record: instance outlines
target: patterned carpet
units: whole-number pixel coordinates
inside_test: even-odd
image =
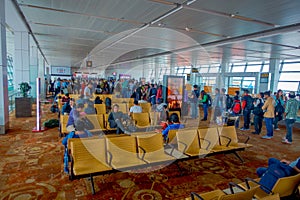
[[[32,133],[32,129],[35,125],[35,118],[15,118],[13,112],[10,117],[10,131],[5,135],[0,135],[0,199],[6,200],[41,199],[103,199],[107,200],[136,199],[154,199],[158,200],[163,199],[183,199],[189,196],[191,191],[202,192],[210,191],[218,188],[223,189],[227,188],[227,183],[231,181],[240,182],[247,177],[256,178],[255,169],[259,166],[266,165],[267,159],[271,157],[291,159],[295,159],[299,156],[300,148],[300,129],[294,129],[294,140],[292,145],[285,145],[280,143],[285,131],[285,126],[280,126],[281,131],[276,131],[273,140],[262,140],[259,136],[251,134],[251,131],[244,132],[238,131],[240,138],[243,134],[251,136],[250,143],[255,146],[239,154],[246,160],[243,164],[232,154],[226,155],[217,155],[202,159],[195,159],[179,162],[180,167],[184,170],[182,176],[174,163],[161,169],[147,173],[130,173],[120,172],[98,176],[95,179],[96,194],[92,196],[90,182],[86,179],[70,181],[67,176],[63,173],[63,149],[57,128],[51,129],[41,133]],[[52,118],[56,118],[58,116],[49,112],[49,104],[43,107],[43,116],[42,121]],[[197,124],[199,120],[188,120],[188,126],[193,126]],[[206,122],[201,122],[200,126],[207,126]]]

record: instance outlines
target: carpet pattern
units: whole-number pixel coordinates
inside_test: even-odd
[[[291,160],[299,157],[300,147],[300,130],[295,128],[293,136],[294,141],[292,145],[286,145],[281,143],[281,139],[285,133],[285,126],[278,126],[282,130],[274,132],[274,138],[271,140],[263,140],[257,135],[252,135],[250,131],[242,132],[238,130],[239,139],[244,139],[243,135],[249,135],[251,138],[249,142],[255,146],[240,153],[240,154],[246,162],[242,163],[232,154],[211,156],[212,157],[194,159],[178,162],[183,171],[182,176],[176,166],[172,164],[160,169],[146,173],[134,173],[120,172],[109,174],[101,175],[94,178],[96,192],[95,196],[91,194],[91,186],[89,180],[85,179],[70,181],[67,176],[63,173],[63,149],[57,128],[51,129],[41,133],[32,133],[35,123],[35,117],[25,118],[15,118],[13,112],[10,117],[10,131],[5,135],[0,135],[0,200],[47,199],[103,199],[107,200],[166,199],[183,199],[189,196],[190,192],[204,192],[213,190],[218,188],[225,189],[229,181],[240,182],[247,177],[256,178],[255,171],[257,167],[266,165],[269,157],[283,158]],[[49,109],[49,105],[42,105],[43,116],[42,121],[53,118],[57,118],[57,114],[50,113]],[[199,124],[198,120],[187,120],[187,126],[191,127]],[[200,126],[208,126],[207,122],[200,122]],[[263,128],[263,135],[267,131]]]

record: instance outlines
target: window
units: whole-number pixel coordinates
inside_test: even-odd
[[[219,71],[219,66],[215,67],[211,67],[209,71],[209,73],[218,73]]]
[[[300,67],[300,63],[284,63],[283,66],[282,71],[299,71]]]
[[[284,73],[284,72],[280,74],[279,82],[280,81],[300,81],[300,72],[298,73]]]
[[[200,67],[199,69],[199,73],[208,73],[208,69],[210,68],[207,67]]]
[[[260,72],[261,68],[261,64],[259,65],[248,65],[246,71],[247,72]]]
[[[269,64],[267,63],[268,64],[264,64],[262,72],[269,72]]]
[[[244,72],[245,68],[245,64],[244,66],[238,66],[234,65],[232,69],[232,72]]]
[[[298,89],[298,84],[300,83],[296,82],[279,82],[278,84],[278,88],[279,88],[285,91],[297,91]]]

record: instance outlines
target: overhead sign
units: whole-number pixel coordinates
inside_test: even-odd
[[[260,83],[268,83],[269,81],[269,73],[261,73],[260,76]]]
[[[72,75],[71,71],[71,67],[65,66],[51,66],[51,75],[54,76],[70,76]]]
[[[192,68],[191,72],[194,73],[199,73],[198,68]]]
[[[86,61],[86,67],[92,67],[92,61]]]

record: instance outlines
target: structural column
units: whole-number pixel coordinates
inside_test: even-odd
[[[46,83],[44,76],[45,78],[45,61],[42,55],[41,54],[37,54],[39,55],[38,58],[38,77],[42,78],[41,79],[41,99],[47,98],[46,97],[46,88],[48,86],[44,84]],[[48,83],[50,82],[48,81],[46,82]],[[47,77],[48,79],[48,76]]]
[[[0,39],[1,37],[0,46],[0,134],[5,134],[8,129],[9,125],[9,120],[8,101],[8,91],[7,70],[7,57],[6,40],[6,36],[5,5],[5,0],[0,0]]]
[[[30,59],[29,58],[30,54],[29,47],[29,36],[28,32],[22,31],[15,31],[15,59],[14,74],[15,80],[14,85],[15,83],[16,88],[19,88],[19,84],[22,82],[30,82],[30,70],[29,63]]]
[[[36,46],[31,46],[30,49],[30,80],[30,84],[32,88],[31,89],[31,96],[34,98],[36,98],[36,79],[38,76],[38,69],[39,71],[38,62],[38,50]],[[43,78],[42,76],[41,78]]]
[[[279,59],[270,59],[269,70],[271,74],[270,85],[270,90],[273,92],[277,91],[278,84],[279,78],[280,61]]]

